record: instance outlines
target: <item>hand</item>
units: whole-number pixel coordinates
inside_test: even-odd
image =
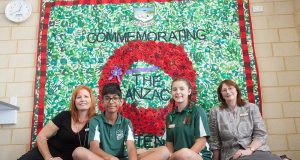
[[[54,157],[50,160],[64,160],[62,158],[58,157]]]
[[[248,148],[245,150],[241,150],[243,149],[238,150],[233,156],[232,158],[234,159],[238,159],[239,157],[248,156],[246,155],[250,155],[254,152],[252,151]]]

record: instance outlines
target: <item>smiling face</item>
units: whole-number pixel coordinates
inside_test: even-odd
[[[119,108],[123,103],[123,101],[121,97],[120,97],[116,94],[108,94],[104,96],[103,97],[102,102],[102,106],[103,106],[105,111],[108,113],[117,113]]]
[[[91,106],[91,98],[90,94],[87,90],[83,89],[81,90],[80,90],[76,96],[75,101],[75,105],[77,109],[78,110],[80,111],[89,110],[89,109]]]
[[[172,97],[176,103],[178,103],[179,107],[180,105],[182,106],[186,106],[188,104],[189,100],[189,95],[191,94],[191,90],[187,84],[188,83],[182,80],[177,80],[179,81],[174,81],[172,84],[171,93],[172,91]]]
[[[227,85],[225,82],[222,86],[221,93],[223,98],[226,102],[228,104],[230,102],[235,102],[236,104],[237,100],[237,89],[232,85]]]

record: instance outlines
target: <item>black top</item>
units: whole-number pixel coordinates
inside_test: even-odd
[[[80,144],[79,140],[81,140],[81,146],[83,146],[87,148],[88,135],[88,131],[85,131],[88,126],[87,127],[87,123],[80,131],[79,134],[74,132],[71,128],[71,116],[70,111],[63,111],[53,118],[52,121],[59,129],[56,134],[49,139],[48,142],[49,149],[51,153],[54,157],[58,156],[65,160],[72,160],[72,152],[73,152],[75,148],[80,146]]]

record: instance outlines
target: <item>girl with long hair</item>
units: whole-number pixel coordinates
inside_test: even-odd
[[[207,118],[205,111],[200,107],[195,105],[192,100],[192,88],[190,82],[187,80],[182,78],[180,79],[176,79],[172,81],[171,89],[173,108],[166,118],[166,131],[165,135],[166,141],[166,147],[160,147],[156,149],[151,153],[151,150],[142,154],[146,154],[140,159],[147,160],[154,159],[161,155],[166,155],[167,150],[169,156],[164,159],[173,160],[186,160],[190,159],[195,160],[211,160],[211,153],[206,139],[210,136]]]

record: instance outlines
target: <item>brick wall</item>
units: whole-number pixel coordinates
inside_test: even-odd
[[[34,86],[35,70],[37,42],[37,38],[39,18],[39,0],[25,0],[31,3],[33,9],[32,14],[28,20],[19,24],[13,23],[6,19],[5,14],[4,16],[5,7],[9,0],[0,0],[0,100],[7,102],[9,102],[9,98],[13,96],[17,96],[20,109],[18,113],[17,125],[0,125],[0,151],[1,159],[6,160],[15,160],[29,149],[30,136],[33,101],[33,90]]]
[[[266,124],[269,136],[268,143],[273,152],[279,154],[286,154],[294,160],[300,160],[300,123],[300,55],[299,44],[300,22],[300,0],[251,0],[251,7],[256,6],[264,6],[264,12],[258,13],[252,13],[253,30],[254,34],[255,48],[259,69],[262,94],[263,104],[263,114]]]
[[[264,12],[258,13],[252,13],[252,17],[255,46],[260,75],[262,95],[263,99],[263,114],[269,135],[268,143],[274,153],[281,154],[286,154],[294,160],[300,160],[300,51],[299,47],[300,23],[300,0],[250,0],[251,6],[264,6]],[[29,149],[30,134],[32,110],[33,106],[33,89],[35,73],[35,63],[36,59],[35,55],[37,46],[37,34],[39,18],[39,0],[25,0],[31,2],[33,8],[33,12],[30,18],[25,22],[19,24],[15,24],[6,19],[4,15],[5,6],[9,0],[0,0],[0,100],[8,102],[11,96],[17,96],[20,109],[18,113],[18,120],[16,125],[0,125],[0,151],[1,159],[10,160],[15,160]]]

